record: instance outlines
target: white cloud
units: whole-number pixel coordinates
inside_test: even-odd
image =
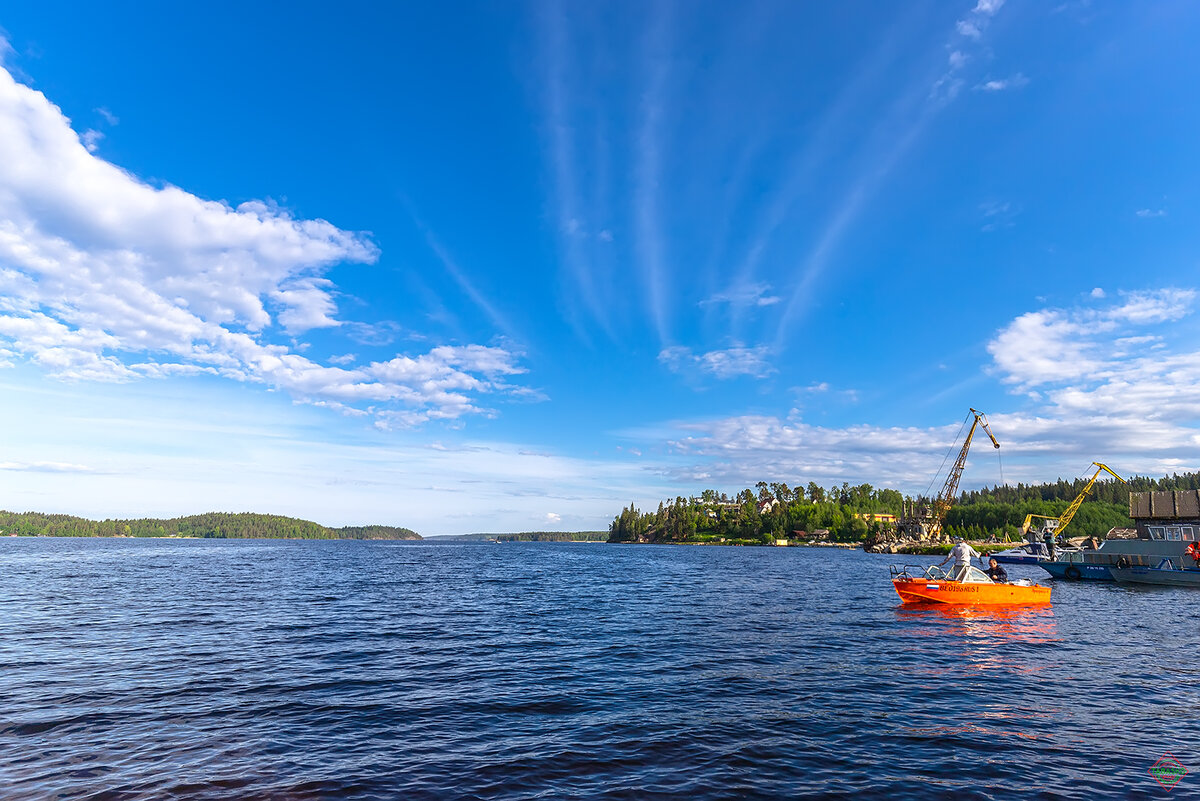
[[[1106,308],[1050,309],[1023,314],[1000,331],[987,347],[1003,380],[1025,391],[1043,385],[1059,383],[1088,376],[1104,375],[1114,367],[1106,361],[1106,354],[1123,326],[1163,323],[1178,320],[1190,312],[1197,293],[1193,290],[1167,289],[1155,291],[1125,293],[1120,304]],[[1103,293],[1098,296],[1092,293],[1094,299],[1103,299]]]
[[[1190,289],[1171,288],[1121,293],[1115,300],[1090,295],[1080,307],[1039,309],[1021,315],[997,332],[988,347],[994,361],[989,372],[1012,387],[1015,409],[988,409],[992,427],[1003,447],[1003,469],[985,447],[972,452],[966,484],[972,486],[1006,481],[1042,481],[1073,474],[1092,459],[1101,459],[1123,472],[1156,475],[1200,468],[1200,420],[1200,353],[1190,318],[1200,294]],[[677,421],[640,436],[646,446],[666,446],[673,454],[661,469],[676,480],[735,488],[763,480],[869,483],[922,493],[956,433],[959,424],[919,428],[862,425],[834,428],[812,425],[794,410],[787,416],[743,415],[713,420]],[[819,383],[804,390],[817,396],[829,388]]]
[[[105,107],[99,107],[94,110],[105,120],[108,125],[113,126],[118,125],[120,121],[118,117]]]
[[[1089,322],[1073,320],[1066,313],[1056,310],[1025,313],[1002,330],[988,346],[996,366],[1005,376],[1004,380],[1024,388],[1047,382],[1080,376],[1097,368],[1098,362],[1089,356],[1091,351],[1090,344],[1081,337],[1089,330]]]
[[[550,512],[545,514],[545,523],[550,524],[557,524],[561,522],[561,515],[556,513]]]
[[[1048,413],[1060,418],[1089,421],[1088,425],[1134,431],[1112,445],[1136,452],[1140,441],[1146,451],[1171,451],[1200,440],[1194,427],[1196,411],[1200,406],[1200,353],[1190,341],[1174,347],[1163,335],[1173,331],[1193,311],[1198,292],[1184,288],[1124,293],[1120,303],[1111,307],[1049,310],[1024,315],[1002,330],[988,347],[1005,382],[1016,385],[1020,391],[1034,390],[1048,403]]]
[[[1124,293],[1125,303],[1101,313],[1112,320],[1144,324],[1162,323],[1180,320],[1192,312],[1197,295],[1196,290],[1172,288],[1162,290]]]
[[[379,252],[367,236],[344,231],[323,220],[299,220],[272,204],[252,200],[237,207],[201,199],[175,186],[155,188],[92,154],[99,132],[76,133],[57,106],[0,68],[0,344],[12,358],[23,358],[64,379],[118,381],[204,372],[282,389],[299,399],[345,409],[404,412],[410,420],[449,419],[484,411],[471,396],[512,391],[503,379],[521,372],[512,353],[502,348],[475,346],[436,348],[426,354],[377,362],[351,370],[321,365],[299,354],[308,343],[278,344],[271,337],[338,325],[335,288],[322,272],[341,262],[374,263]]]
[[[1014,89],[1023,87],[1029,84],[1029,79],[1021,73],[1017,73],[1007,78],[989,80],[976,86],[977,90],[992,92],[1003,91],[1009,89]]]
[[[68,463],[39,461],[40,462],[18,462],[6,461],[0,463],[0,470],[19,472],[80,473],[88,473],[93,472],[93,468],[87,466]]]
[[[680,435],[667,441],[684,464],[673,471],[678,478],[694,478],[703,473],[720,484],[748,486],[759,480],[817,481],[824,484],[845,481],[857,484],[867,481],[885,486],[909,486],[933,469],[957,429],[957,425],[930,429],[877,427],[864,425],[841,428],[818,427],[796,419],[783,419],[773,416],[747,415],[711,421],[680,423],[676,427]]]
[[[1090,297],[1094,299],[1102,299],[1106,297],[1106,293],[1101,287],[1097,287],[1090,291]]]
[[[330,280],[312,277],[305,277],[290,283],[270,293],[271,298],[283,306],[284,310],[277,317],[278,321],[288,333],[299,334],[314,328],[333,327],[340,324],[333,316],[336,312],[336,306],[329,292],[333,285]]]
[[[1163,209],[1154,210],[1147,208],[1143,208],[1136,211],[1136,216],[1143,218],[1165,217],[1168,213]]]
[[[749,348],[739,346],[721,350],[716,350],[701,354],[695,354],[689,347],[676,346],[665,349],[659,353],[659,361],[676,373],[705,373],[720,379],[730,379],[741,376],[765,378],[777,371],[769,362],[769,350],[764,346]]]
[[[993,17],[1003,5],[1003,0],[980,0],[964,18],[956,21],[955,34],[947,45],[949,51],[947,68],[934,83],[928,98],[937,104],[946,104],[956,98],[966,83],[961,73],[971,58],[971,52],[981,49],[983,37]],[[975,88],[989,91],[996,91],[1011,86],[1022,85],[1027,80],[1019,74],[1013,78],[1002,81],[990,81]],[[1023,82],[1018,85],[1014,81]]]

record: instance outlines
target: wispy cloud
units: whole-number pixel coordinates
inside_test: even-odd
[[[1009,201],[988,201],[980,204],[980,212],[983,218],[982,231],[989,232],[1011,227],[1015,224],[1015,219],[1021,212],[1021,207]]]
[[[44,461],[38,462],[18,462],[6,461],[0,463],[0,470],[19,472],[60,473],[90,473],[95,472],[91,467],[76,464]]]
[[[679,373],[707,374],[720,379],[730,379],[740,377],[765,378],[777,372],[769,359],[769,351],[765,346],[753,347],[744,347],[740,346],[698,354],[684,346],[674,346],[662,350],[659,355],[659,361],[673,371]]]
[[[1143,218],[1149,218],[1164,217],[1168,215],[1165,209],[1157,209],[1143,208],[1136,211],[1136,216]]]
[[[1029,79],[1021,73],[1017,73],[1007,78],[988,80],[979,84],[975,88],[980,91],[991,92],[1005,91],[1004,90],[1021,88],[1029,84]]]
[[[498,332],[512,339],[520,339],[519,335],[507,318],[496,307],[477,287],[422,218],[417,213],[411,202],[406,201],[405,204],[414,223],[422,233],[428,246],[437,258],[446,272],[463,293],[485,316]]]
[[[91,153],[95,153],[98,149],[99,143],[104,137],[104,133],[94,129],[88,129],[82,133],[80,138],[86,149]]]
[[[559,246],[567,276],[567,282],[573,291],[565,304],[568,320],[582,338],[587,339],[586,324],[596,325],[611,341],[616,339],[601,282],[596,274],[594,260],[586,247],[585,205],[581,179],[576,166],[579,145],[574,134],[576,127],[571,113],[569,83],[574,74],[574,63],[568,56],[572,51],[570,34],[561,4],[551,3],[541,7],[545,48],[543,69],[546,89],[546,124],[548,131],[550,162]],[[602,242],[610,242],[614,239],[611,230],[603,229],[595,237]],[[596,159],[603,164],[607,159]]]
[[[760,282],[747,285],[735,286],[714,294],[705,300],[700,301],[700,306],[721,305],[725,304],[736,307],[765,307],[775,305],[782,299],[773,293],[770,284]]]
[[[352,341],[364,346],[380,347],[392,344],[399,338],[404,331],[403,327],[394,321],[384,320],[370,323],[353,321],[341,322],[338,328]],[[411,339],[419,339],[423,338],[413,335]]]
[[[957,96],[965,82],[961,73],[971,59],[971,51],[977,49],[992,19],[1003,5],[1003,0],[980,0],[964,19],[957,20],[955,29],[959,41],[952,41],[946,46],[949,51],[945,72],[935,81],[930,93],[930,98],[937,102],[944,103],[952,100]],[[991,90],[1007,88],[1005,85],[993,87],[982,87]],[[1016,76],[1026,83],[1024,76]]]
[[[870,200],[895,166],[933,120],[936,114],[954,100],[964,80],[961,74],[970,57],[968,47],[978,48],[982,33],[1003,3],[999,0],[984,1],[976,5],[967,17],[979,33],[979,37],[965,37],[959,30],[946,48],[949,52],[945,68],[930,90],[925,78],[897,97],[886,114],[880,116],[874,131],[867,138],[869,154],[856,178],[846,183],[847,188],[833,210],[818,238],[798,267],[798,277],[781,315],[775,337],[776,348],[781,349],[788,340],[789,330],[805,309],[811,308],[817,283],[825,273],[847,233],[851,230]]]
[[[665,121],[670,61],[669,57],[671,22],[671,7],[664,4],[653,6],[658,16],[648,27],[643,47],[644,74],[647,80],[639,111],[641,123],[636,146],[633,210],[636,235],[636,248],[644,280],[648,310],[661,344],[667,342],[670,314],[667,279],[666,244],[661,222],[662,144]]]
[[[806,138],[804,146],[793,153],[762,212],[755,215],[756,223],[744,255],[733,272],[732,285],[737,286],[752,286],[764,257],[784,224],[794,212],[799,199],[812,189],[820,170],[844,144],[845,132],[856,111],[888,71],[903,48],[905,29],[893,29],[881,42],[873,42],[867,58],[857,68],[852,79],[841,88],[833,102],[822,114],[812,134]]]

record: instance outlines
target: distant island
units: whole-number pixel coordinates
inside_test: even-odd
[[[897,490],[864,485],[823,488],[814,482],[793,488],[784,483],[757,482],[755,489],[745,489],[733,496],[709,489],[699,495],[660,503],[656,511],[642,512],[631,504],[611,522],[608,543],[674,543],[742,545],[804,544],[817,542],[858,543],[887,533],[896,523],[906,502],[928,500],[906,498]],[[962,493],[945,517],[944,534],[972,541],[1005,540],[1016,536],[1026,514],[1058,517],[1083,488],[1087,479],[1061,480],[1051,483],[994,487]],[[1200,471],[1155,479],[1132,476],[1125,485],[1115,481],[1098,482],[1071,522],[1070,537],[1102,536],[1112,529],[1133,527],[1127,503],[1130,491],[1200,489]]]
[[[562,532],[556,531],[539,531],[537,532],[500,533],[478,533],[458,535],[436,535],[426,538],[431,541],[483,541],[506,542],[606,542],[609,537],[609,532],[605,531]]]
[[[310,521],[277,515],[253,513],[225,513],[217,512],[167,519],[110,519],[95,521],[70,515],[0,511],[0,534],[23,536],[87,537],[233,538],[242,539],[334,539],[421,540],[421,536],[408,528],[378,525],[332,528]]]

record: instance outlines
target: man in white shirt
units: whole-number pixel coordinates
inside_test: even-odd
[[[950,574],[951,579],[958,580],[970,565],[971,558],[982,558],[980,554],[960,538],[955,538],[955,544],[947,556],[939,566],[940,567],[954,559],[954,565]]]

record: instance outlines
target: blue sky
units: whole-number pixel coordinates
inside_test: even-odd
[[[987,410],[1004,450],[972,459],[963,486],[1078,476],[1094,458],[1131,474],[1200,469],[1197,247],[1198,9],[1190,3],[978,3],[620,3],[256,5],[0,4],[0,405],[10,423],[0,435],[6,507],[106,517],[251,510],[297,515],[329,524],[393,523],[428,533],[605,527],[622,505],[767,481],[876,484],[923,492],[970,405]]]

